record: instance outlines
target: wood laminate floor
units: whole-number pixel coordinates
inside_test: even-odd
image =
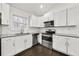
[[[20,53],[15,56],[66,56],[66,55],[61,53],[54,50],[49,49],[41,45],[38,45],[34,46],[31,48]]]

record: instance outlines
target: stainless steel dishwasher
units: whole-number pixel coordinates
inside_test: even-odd
[[[34,33],[33,35],[32,33],[33,39],[33,46],[38,44],[38,37],[39,33]]]

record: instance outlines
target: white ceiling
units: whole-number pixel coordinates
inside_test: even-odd
[[[44,14],[58,6],[59,7],[65,5],[69,5],[67,3],[10,3],[11,6],[21,9],[27,12],[31,13],[35,15],[40,16],[44,15]],[[40,8],[40,6],[41,4],[45,7],[44,8]]]

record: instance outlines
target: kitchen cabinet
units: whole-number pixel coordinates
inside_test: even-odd
[[[2,24],[8,25],[9,23],[9,22],[10,16],[9,18],[10,14],[10,6],[8,4],[2,3]]]
[[[44,20],[42,16],[40,17],[38,17],[38,23],[37,21],[38,25],[36,26],[40,27],[44,27],[44,21],[43,23]]]
[[[64,36],[53,35],[53,44],[52,42],[53,46],[53,50],[54,49],[60,52],[64,53],[68,55],[79,56],[79,46],[78,48],[79,42],[79,38],[72,37],[68,37]]]
[[[43,20],[44,20],[43,17],[39,17],[32,15],[30,19],[30,26],[33,27],[44,27]]]
[[[66,53],[66,47],[65,45],[66,43],[65,44],[66,40],[65,38],[61,36],[57,36],[53,35],[53,49],[54,49],[61,52]]]
[[[32,35],[27,35],[23,37],[24,41],[24,45],[25,43],[24,47],[25,45],[25,49],[27,49],[31,47],[32,47]]]
[[[36,16],[32,15],[30,19],[30,26],[33,27],[37,27],[38,22],[36,21],[38,20]]]
[[[68,14],[68,19],[67,22],[68,20],[68,25],[76,25],[78,21],[79,17],[79,6],[74,6],[76,7],[68,8],[67,12]]]
[[[32,35],[28,35],[27,33],[27,35],[19,36],[6,38],[2,38],[1,41],[1,46],[2,44],[1,51],[1,55],[4,56],[11,56],[19,53],[26,49],[33,47],[32,46]]]
[[[1,42],[2,47],[1,48],[2,54],[0,55],[4,56],[8,56],[16,54],[15,53],[15,44],[13,36],[12,38],[3,38],[1,39],[2,41],[1,40],[2,44]]]
[[[54,19],[53,12],[52,11],[47,13],[43,16],[44,18],[44,23],[46,21],[50,21],[54,20],[53,17]]]
[[[25,49],[25,46],[23,36],[19,36],[15,37],[15,45],[16,53],[19,53]]]
[[[62,10],[54,13],[54,25],[57,26],[66,26],[66,9],[64,10]]]
[[[68,49],[68,54],[76,56],[79,56],[79,46],[78,48],[79,44],[79,38],[76,38],[68,37],[69,40],[68,41],[69,44]]]

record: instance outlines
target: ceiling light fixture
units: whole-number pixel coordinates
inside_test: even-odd
[[[43,8],[43,5],[41,3],[40,8]]]

